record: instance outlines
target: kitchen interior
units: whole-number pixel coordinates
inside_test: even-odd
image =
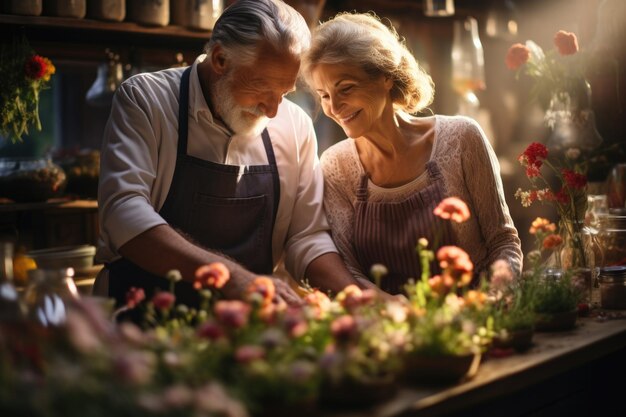
[[[14,280],[17,286],[28,285],[28,268],[74,267],[77,291],[89,295],[95,275],[102,266],[92,264],[98,237],[97,190],[101,139],[115,89],[123,80],[137,73],[191,64],[211,35],[211,27],[222,10],[235,0],[89,0],[85,1],[41,0],[2,0],[0,11],[0,39],[25,39],[36,53],[49,59],[57,69],[39,98],[40,131],[32,125],[19,141],[0,136],[0,240],[13,242],[12,249],[3,256],[13,256]],[[587,76],[591,91],[589,106],[594,115],[590,129],[595,153],[589,169],[588,194],[602,196],[614,189],[621,194],[623,208],[626,185],[626,61],[626,1],[615,0],[285,0],[303,14],[311,27],[343,11],[373,12],[394,25],[422,66],[426,68],[435,83],[435,99],[426,114],[462,114],[476,119],[486,133],[498,157],[507,203],[522,240],[524,253],[532,249],[533,241],[527,230],[536,216],[553,217],[557,214],[548,206],[523,207],[515,197],[516,189],[527,187],[527,180],[517,158],[531,142],[550,142],[555,133],[544,121],[547,102],[530,98],[531,78],[506,68],[505,57],[510,46],[531,39],[547,51],[557,30],[575,31],[581,48],[599,59]],[[313,118],[320,152],[345,137],[343,131],[323,115],[303,88],[288,97],[303,107]]]

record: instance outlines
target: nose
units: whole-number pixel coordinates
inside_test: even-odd
[[[342,103],[340,99],[336,96],[331,95],[328,100],[330,113],[333,115],[339,115],[342,107]]]
[[[269,95],[263,102],[259,104],[260,110],[264,113],[266,117],[270,118],[274,118],[277,113],[278,107],[282,101],[282,95]]]

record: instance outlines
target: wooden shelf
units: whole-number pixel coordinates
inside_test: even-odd
[[[118,52],[123,56],[138,55],[141,61],[156,64],[172,64],[172,57],[175,52],[182,52],[187,62],[191,62],[202,50],[204,45],[210,39],[211,31],[194,31],[178,26],[170,25],[163,27],[144,26],[133,22],[109,22],[90,19],[82,19],[42,16],[24,16],[0,14],[0,36],[8,36],[12,34],[24,34],[38,53],[58,60],[81,61],[103,61],[105,48],[110,48]]]
[[[0,212],[34,211],[36,210],[65,209],[88,210],[97,210],[97,201],[93,200],[73,200],[62,198],[51,199],[45,202],[27,203],[15,203],[9,200],[3,199],[0,198]]]
[[[132,22],[109,22],[90,19],[82,19],[44,16],[24,16],[0,14],[0,24],[5,25],[22,26],[26,27],[52,29],[61,29],[64,31],[71,31],[91,33],[97,32],[112,33],[122,33],[126,35],[140,35],[144,36],[176,38],[180,40],[203,41],[207,41],[210,36],[210,31],[192,31],[179,26],[170,25],[163,27],[155,27],[145,26]]]

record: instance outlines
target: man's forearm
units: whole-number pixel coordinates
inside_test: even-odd
[[[159,225],[144,232],[124,244],[119,250],[120,254],[147,271],[160,276],[165,276],[167,272],[173,269],[179,270],[184,280],[192,282],[197,268],[203,265],[214,262],[223,262],[231,273],[231,279],[222,290],[228,298],[240,298],[248,285],[256,276],[232,260],[220,254],[200,247],[192,243],[168,225]]]
[[[308,266],[306,270],[306,276],[311,286],[326,291],[330,290],[333,293],[338,293],[347,286],[353,284],[363,288],[363,285],[357,281],[347,269],[343,261],[337,253],[333,252],[328,252],[314,259]]]

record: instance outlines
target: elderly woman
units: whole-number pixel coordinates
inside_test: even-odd
[[[364,279],[374,264],[384,264],[389,272],[380,287],[393,294],[401,293],[408,278],[420,276],[420,267],[415,248],[419,238],[424,237],[437,246],[457,245],[469,254],[477,272],[486,271],[495,261],[505,260],[513,273],[519,273],[522,258],[519,238],[505,201],[497,158],[481,127],[472,119],[437,115],[422,117],[411,116],[431,104],[434,92],[432,80],[420,67],[392,27],[388,28],[373,14],[341,14],[319,26],[313,34],[312,46],[303,59],[303,74],[309,85],[319,98],[324,113],[342,127],[348,138],[327,149],[321,159],[325,180],[324,202],[335,242],[348,267],[355,276]],[[435,208],[445,197],[455,196],[466,202],[471,212],[469,220],[462,223],[445,221],[433,214]]]

